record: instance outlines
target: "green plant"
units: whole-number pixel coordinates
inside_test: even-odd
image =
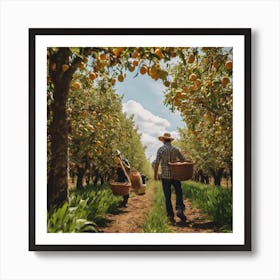
[[[192,202],[200,208],[213,219],[213,221],[223,228],[227,231],[232,231],[232,193],[230,189],[226,189],[219,187],[197,183],[198,182],[189,181],[182,184],[183,188],[183,192],[185,196],[192,200]]]
[[[168,222],[167,218],[165,214],[165,208],[164,196],[159,182],[158,181],[155,185],[155,193],[154,204],[151,210],[147,215],[144,223],[142,229],[143,227],[143,232],[148,233],[166,233],[171,232],[170,228],[168,226]]]
[[[89,187],[79,190],[71,191],[70,194],[69,203],[64,203],[62,207],[49,211],[47,221],[48,232],[98,232],[98,225],[105,218],[106,214],[116,208],[120,198],[112,195],[111,191],[107,185],[96,187]]]
[[[49,233],[70,232],[74,233],[75,232],[97,232],[96,224],[92,221],[90,221],[85,218],[86,214],[85,205],[85,201],[82,199],[78,206],[74,207],[69,207],[68,203],[66,203],[61,207],[48,213],[48,218],[47,225]]]

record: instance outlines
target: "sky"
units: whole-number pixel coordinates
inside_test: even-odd
[[[117,93],[123,96],[123,112],[126,112],[128,116],[134,114],[134,121],[141,135],[142,142],[146,148],[146,155],[149,161],[153,161],[155,159],[157,150],[162,144],[157,138],[165,132],[170,132],[175,139],[178,137],[177,127],[184,127],[184,123],[181,118],[179,112],[172,113],[163,103],[164,97],[163,90],[164,92],[165,87],[160,80],[156,81],[146,75],[139,74],[137,77],[134,77],[136,73],[132,73],[128,72],[124,82],[117,82],[115,86]]]

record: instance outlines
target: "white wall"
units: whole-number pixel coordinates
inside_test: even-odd
[[[280,280],[279,259],[280,252],[279,209],[279,74],[279,14],[280,8],[279,1],[262,0],[226,1],[126,1],[3,1],[1,3],[0,25],[1,43],[1,76],[0,87],[1,145],[0,234],[0,279],[148,279],[275,279]],[[93,252],[43,252],[37,253],[28,251],[28,31],[30,27],[36,28],[43,27],[49,28],[66,27],[94,28],[131,27],[147,28],[151,27],[186,28],[204,27],[209,28],[230,28],[247,27],[252,28],[252,75],[253,79],[252,98],[252,155],[253,252]]]

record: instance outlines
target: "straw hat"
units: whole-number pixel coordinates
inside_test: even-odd
[[[172,142],[174,139],[171,135],[170,133],[164,133],[163,135],[158,137],[159,140],[162,141],[165,139],[170,139]]]

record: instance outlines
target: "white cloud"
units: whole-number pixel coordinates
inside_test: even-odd
[[[142,133],[146,133],[149,135],[157,136],[161,134],[162,132],[166,131],[169,126],[170,128],[170,122],[167,120],[153,114],[142,106],[141,104],[133,100],[129,100],[129,101],[123,104],[123,111],[127,113],[130,117],[130,115],[134,115],[134,120],[136,124],[141,132]]]
[[[147,158],[151,160],[155,159],[157,149],[163,144],[158,140],[158,136],[162,135],[165,132],[169,132],[168,128],[171,126],[169,121],[153,114],[142,106],[141,104],[133,100],[129,100],[129,101],[123,104],[123,111],[127,113],[127,116],[134,115],[135,124],[139,129],[139,131],[142,135],[141,139],[143,143],[146,147],[146,154]],[[177,138],[179,134],[175,131],[171,132],[173,137]]]

